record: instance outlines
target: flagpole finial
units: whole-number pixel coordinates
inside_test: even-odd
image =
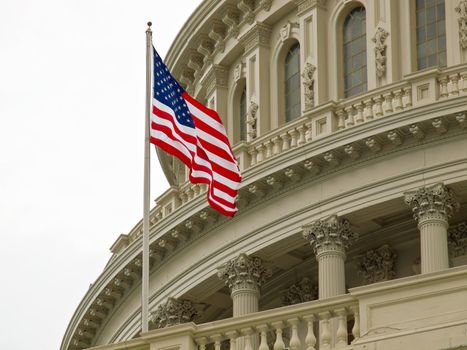
[[[151,31],[152,22],[150,21],[148,22],[147,23],[148,27],[147,31]]]

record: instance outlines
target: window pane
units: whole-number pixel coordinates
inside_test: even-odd
[[[294,119],[300,116],[301,103],[300,86],[300,47],[298,43],[290,48],[286,56],[285,65],[285,80],[284,84],[285,90],[285,102],[286,122]]]
[[[240,100],[240,113],[239,117],[240,133],[240,140],[245,141],[246,141],[247,132],[246,127],[246,116],[247,112],[246,103],[246,88],[245,88],[242,93]]]
[[[446,65],[446,42],[445,37],[446,33],[445,22],[445,4],[444,0],[416,0],[416,16],[417,56],[417,61],[418,69],[422,69],[430,67],[440,66],[442,67]]]
[[[344,34],[345,42],[343,49],[344,72],[345,96],[347,97],[366,91],[366,81],[367,77],[366,66],[366,15],[364,7],[358,7],[351,11],[344,21],[344,26],[343,30]]]

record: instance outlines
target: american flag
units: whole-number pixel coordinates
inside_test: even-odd
[[[153,47],[153,90],[150,141],[167,152],[177,157],[190,169],[189,176],[191,183],[204,183],[208,185],[207,197],[210,206],[227,216],[233,216],[236,212],[236,198],[241,179],[240,171],[221,120],[216,112],[206,107],[191,97],[172,76],[155,49]]]

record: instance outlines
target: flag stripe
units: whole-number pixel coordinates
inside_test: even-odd
[[[236,203],[237,192],[240,186],[241,176],[237,163],[220,117],[216,112],[208,108],[189,96],[172,76],[154,49],[154,66],[153,103],[151,121],[151,142],[171,154],[179,158],[189,169],[189,178],[192,183],[203,183],[208,185],[207,198],[210,205],[224,215],[232,216],[237,212]]]

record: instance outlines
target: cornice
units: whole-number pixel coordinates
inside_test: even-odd
[[[252,28],[239,39],[240,44],[244,47],[246,55],[251,51],[257,47],[261,46],[265,47],[269,47],[270,41],[271,27],[264,23],[256,22]]]
[[[454,114],[443,115],[447,110],[451,113],[465,111],[466,98],[446,100],[432,105],[403,112],[390,118],[377,119],[331,135],[303,146],[292,149],[249,169],[244,175],[244,182],[240,194],[245,200],[239,215],[232,220],[240,220],[243,213],[292,189],[346,168],[367,162],[415,147],[422,147],[427,144],[467,134],[467,130],[453,127],[457,121]],[[160,268],[165,260],[184,247],[191,241],[225,224],[226,220],[217,216],[207,208],[203,194],[176,210],[172,215],[156,220],[151,229],[151,248],[153,252],[152,265]],[[125,268],[137,267],[136,260],[141,252],[141,243],[139,239],[131,242],[106,268],[98,278],[77,308],[63,340],[62,348],[66,349],[81,348],[70,345],[73,337],[80,345],[78,329],[94,306],[99,306],[96,300],[100,297],[104,301],[112,297],[113,288],[106,296],[105,289],[114,286],[115,279],[124,273]],[[426,131],[425,138],[421,141],[412,136],[407,128],[418,122]],[[360,156],[355,159],[345,154],[344,149],[348,144],[357,144],[362,150]],[[343,161],[335,168],[325,163],[323,155],[331,151]],[[392,144],[387,137],[387,132],[397,131],[404,135],[403,143],[396,145]],[[377,138],[381,143],[380,151],[374,152],[364,144],[369,137]],[[433,125],[433,121],[442,117],[448,131],[440,134]],[[320,171],[316,174],[310,174],[305,164],[310,160],[320,165]],[[121,300],[117,298],[108,304],[107,313],[102,313],[104,318],[112,313],[113,306]],[[164,239],[174,242],[172,251],[163,247],[158,243]],[[270,185],[266,180],[271,175],[281,184],[279,192],[275,189],[273,180]],[[138,279],[134,279],[127,288],[117,288],[118,293],[124,293],[138,283]],[[253,192],[249,190],[253,184],[261,190]],[[91,329],[99,329],[100,320]],[[162,253],[156,258],[158,251]],[[185,240],[180,239],[183,235]]]

